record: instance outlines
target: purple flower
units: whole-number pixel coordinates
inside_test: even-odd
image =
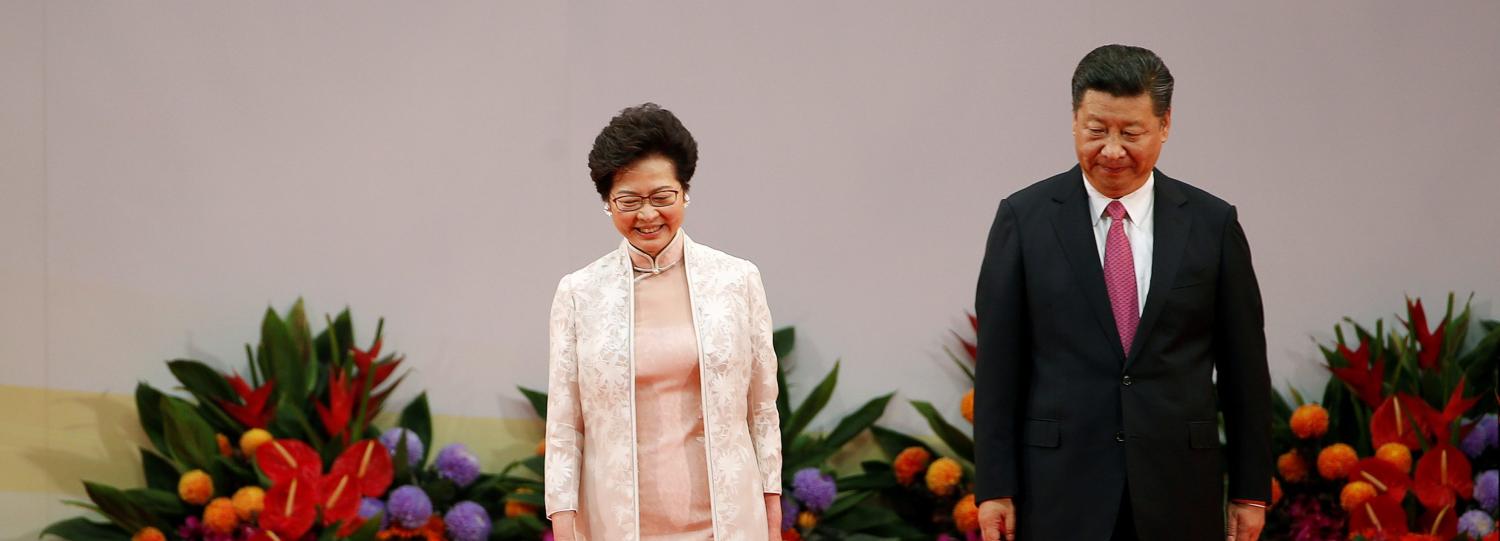
[[[484,541],[489,537],[492,525],[491,520],[486,510],[478,504],[471,501],[463,501],[454,505],[443,518],[450,538],[454,541]]]
[[[1461,450],[1471,458],[1478,458],[1486,449],[1500,447],[1500,427],[1497,427],[1497,414],[1486,414],[1478,419],[1474,424],[1471,430],[1460,443]]]
[[[379,440],[385,448],[389,451],[392,458],[396,457],[397,451],[397,446],[405,434],[407,454],[409,466],[416,467],[420,465],[424,449],[423,443],[416,434],[404,428],[397,427],[388,430],[380,436]]]
[[[1292,540],[1297,541],[1342,541],[1345,537],[1343,518],[1329,514],[1315,497],[1307,496],[1298,496],[1290,502],[1287,509],[1291,524],[1289,533]]]
[[[480,476],[480,467],[479,460],[467,447],[460,443],[454,443],[443,448],[436,458],[435,463],[439,476],[450,480],[460,487],[465,487]]]
[[[1494,514],[1500,506],[1500,470],[1487,470],[1476,476],[1473,496],[1483,509]]]
[[[555,537],[552,530],[549,528],[543,532],[541,537],[541,541],[555,541]]]
[[[378,499],[370,497],[366,497],[362,499],[358,514],[361,519],[370,519],[378,514],[380,515],[380,530],[386,529],[389,523],[389,518],[386,512],[386,507],[384,503]]]
[[[414,529],[421,527],[427,523],[433,511],[431,500],[421,489],[413,485],[405,485],[392,492],[387,503],[387,509],[391,517],[405,528]]]
[[[1474,539],[1478,539],[1487,535],[1494,530],[1495,522],[1488,514],[1481,510],[1475,509],[1467,512],[1459,517],[1458,524],[1458,531],[1465,534]]]
[[[781,529],[784,530],[792,528],[795,524],[799,508],[795,500],[788,495],[784,495],[780,498],[782,514]]]
[[[793,492],[795,497],[805,505],[808,510],[815,512],[820,512],[827,509],[831,504],[837,492],[836,484],[831,476],[823,474],[816,469],[809,467],[796,472],[793,481]]]
[[[194,540],[201,539],[205,531],[205,529],[198,518],[195,516],[189,516],[178,530],[178,537],[187,540]]]

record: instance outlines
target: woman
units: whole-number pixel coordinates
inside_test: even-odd
[[[747,540],[779,539],[781,464],[775,357],[771,335],[771,320],[758,270],[753,264],[692,241],[681,229],[697,157],[695,139],[672,113],[650,103],[622,110],[597,137],[588,159],[593,182],[616,229],[624,237],[618,249],[560,280],[551,311],[549,393],[546,427],[545,504],[557,540]]]

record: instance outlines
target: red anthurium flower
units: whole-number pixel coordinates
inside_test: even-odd
[[[259,516],[259,523],[263,529],[273,532],[288,541],[300,539],[313,525],[317,516],[318,492],[316,477],[298,476],[281,483],[274,484],[266,494],[263,508]]]
[[[1371,457],[1359,461],[1351,471],[1348,481],[1364,481],[1377,489],[1379,494],[1388,496],[1398,502],[1402,501],[1411,485],[1411,481],[1406,474],[1393,465],[1379,458]]]
[[[1386,495],[1382,495],[1371,499],[1357,506],[1349,512],[1349,532],[1383,532],[1388,539],[1407,533],[1406,515],[1399,502]]]
[[[1420,298],[1414,304],[1410,299],[1406,299],[1410,320],[1407,324],[1411,332],[1415,334],[1420,347],[1418,359],[1419,366],[1423,369],[1428,370],[1436,369],[1442,349],[1446,319],[1438,324],[1436,328],[1429,332],[1427,326],[1426,316]]]
[[[322,523],[326,526],[338,522],[357,518],[361,499],[359,481],[349,473],[338,472],[325,476],[320,480],[318,505],[322,508]]]
[[[353,444],[336,459],[331,469],[334,474],[347,473],[359,484],[357,492],[365,496],[378,497],[385,493],[393,479],[393,466],[388,451],[374,439],[366,439]]]
[[[1456,448],[1444,442],[1440,442],[1425,453],[1418,462],[1415,476],[1414,491],[1423,505],[1431,509],[1452,506],[1460,495],[1466,498],[1473,492],[1473,479],[1471,466],[1466,456]]]
[[[1413,450],[1421,449],[1420,437],[1431,434],[1431,423],[1438,415],[1436,411],[1420,398],[1404,393],[1398,393],[1388,397],[1376,410],[1370,420],[1372,444],[1377,448],[1387,443],[1398,442]]]
[[[1469,409],[1477,403],[1482,398],[1477,396],[1471,399],[1463,399],[1463,393],[1465,386],[1465,380],[1461,378],[1441,413],[1438,414],[1433,424],[1433,432],[1438,442],[1445,443],[1449,441],[1450,429],[1454,421],[1458,419]]]
[[[256,451],[256,461],[260,468],[274,485],[281,485],[295,478],[317,479],[322,470],[321,459],[317,452],[305,443],[292,439],[275,439],[260,446]]]
[[[1342,344],[1338,344],[1338,350],[1348,363],[1346,367],[1327,367],[1333,374],[1351,388],[1359,398],[1371,407],[1378,407],[1383,399],[1382,387],[1384,375],[1384,361],[1376,360],[1371,367],[1369,341],[1362,339],[1357,351],[1352,351]]]
[[[348,427],[355,403],[354,397],[355,391],[353,383],[344,371],[331,367],[328,383],[328,406],[321,403],[315,403],[317,412],[327,432],[333,436],[347,436]]]
[[[1423,514],[1421,521],[1423,532],[1443,540],[1451,540],[1457,536],[1457,513],[1452,505],[1428,510]]]
[[[237,373],[226,379],[240,399],[240,404],[225,400],[216,400],[222,409],[237,421],[249,428],[265,428],[274,417],[274,408],[270,407],[269,398],[274,387],[274,382],[268,380],[265,384],[252,390],[246,381]]]
[[[398,357],[384,362],[376,363],[374,369],[374,377],[372,385],[372,389],[378,387],[384,383],[401,363],[404,361],[404,357]]]

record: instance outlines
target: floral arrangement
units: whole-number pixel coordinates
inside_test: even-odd
[[[893,510],[916,534],[902,539],[978,540],[979,536],[978,511],[972,489],[974,454],[974,444],[970,429],[962,429],[948,422],[930,402],[913,400],[911,404],[924,418],[933,432],[951,452],[953,456],[943,456],[922,440],[879,426],[870,428],[887,461],[869,461],[862,464],[863,474],[844,481],[847,486],[876,491],[885,506]],[[971,426],[973,421],[973,365],[978,356],[975,343],[953,333],[966,355],[962,359],[952,349],[944,348],[947,354],[970,381],[970,388],[959,401],[961,414]],[[977,332],[977,319],[969,314],[968,322]]]
[[[1279,454],[1266,536],[1304,541],[1350,539],[1400,541],[1496,540],[1497,470],[1500,460],[1496,423],[1496,364],[1500,357],[1500,322],[1484,321],[1478,326],[1484,333],[1473,347],[1465,348],[1466,334],[1471,325],[1468,305],[1456,316],[1451,295],[1443,318],[1430,328],[1422,302],[1408,299],[1404,333],[1376,321],[1373,332],[1347,318],[1357,342],[1346,341],[1342,325],[1335,327],[1336,343],[1320,346],[1331,376],[1320,403],[1308,402],[1293,388],[1290,402],[1279,393],[1273,393],[1273,438]]]
[[[69,502],[104,516],[104,522],[78,517],[54,523],[41,533],[71,540],[193,541],[394,540],[406,539],[476,541],[542,531],[540,523],[512,517],[506,500],[528,501],[526,491],[535,492],[540,484],[533,480],[481,473],[478,458],[461,443],[443,447],[429,465],[431,419],[424,393],[402,410],[397,426],[381,432],[373,424],[405,376],[393,377],[405,358],[381,352],[383,319],[368,350],[357,348],[349,310],[325,320],[328,328],[313,335],[300,299],[283,317],[269,308],[263,318],[259,345],[246,347],[248,380],[237,371],[226,374],[194,359],[167,362],[188,397],[178,397],[140,382],[135,393],[140,422],[154,449],[140,449],[147,487],[123,489],[85,481],[89,502]]]

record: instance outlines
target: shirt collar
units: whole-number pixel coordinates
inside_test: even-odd
[[[687,236],[684,230],[679,228],[673,239],[655,258],[625,241],[626,250],[630,257],[633,266],[645,269],[664,269],[681,261],[684,250],[684,244]]]
[[[1154,170],[1148,177],[1147,181],[1137,190],[1118,199],[1126,209],[1130,221],[1138,227],[1150,227],[1150,220],[1154,205]],[[1098,191],[1089,183],[1085,174],[1084,185],[1089,198],[1090,207],[1092,214],[1091,224],[1097,227],[1102,219],[1107,206],[1113,199],[1108,198]]]

